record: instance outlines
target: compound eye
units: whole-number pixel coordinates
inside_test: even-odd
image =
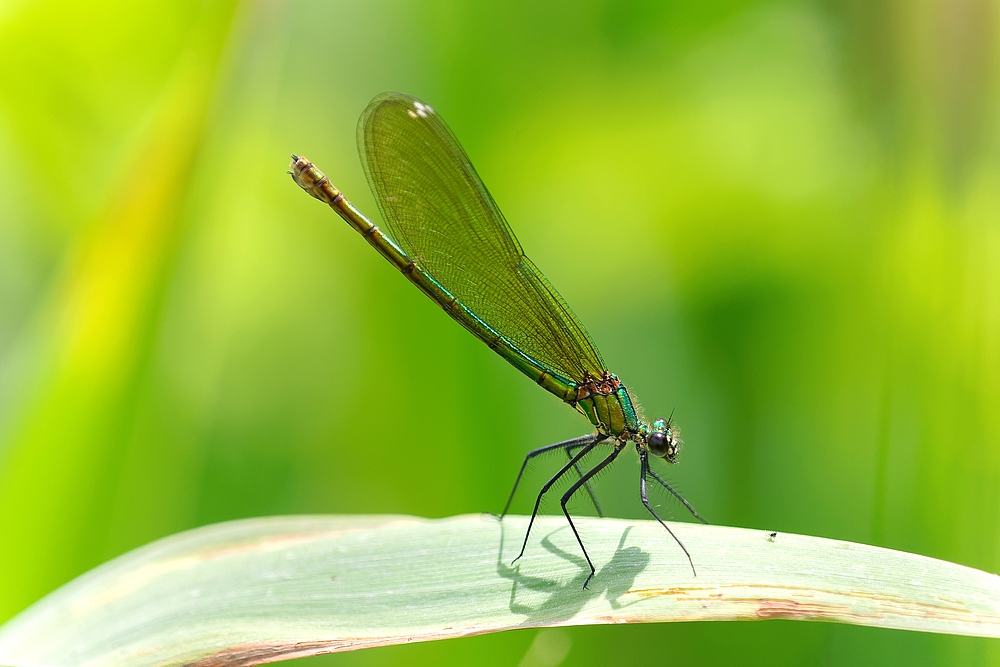
[[[649,435],[647,442],[650,452],[656,456],[661,457],[665,456],[668,452],[669,446],[669,440],[665,434],[661,432],[654,432]]]

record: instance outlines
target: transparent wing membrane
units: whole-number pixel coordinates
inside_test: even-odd
[[[599,377],[606,366],[582,323],[535,265],[525,255],[502,214],[453,133],[433,109],[411,96],[390,92],[375,98],[361,116],[358,131],[359,150],[367,177],[391,237],[425,271],[498,333],[546,368],[570,381],[580,381],[586,372]]]

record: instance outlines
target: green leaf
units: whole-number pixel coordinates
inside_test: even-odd
[[[682,551],[656,522],[585,518],[576,520],[598,570],[587,591],[582,588],[588,572],[568,525],[561,517],[539,517],[524,557],[512,568],[526,525],[526,518],[483,515],[432,520],[393,516],[316,516],[263,518],[213,525],[169,537],[113,560],[61,588],[0,628],[0,664],[92,665],[255,664],[308,655],[530,627],[611,623],[784,618],[833,621],[889,628],[1000,637],[1000,579],[996,575],[921,556],[835,540],[755,530],[678,523],[670,525],[692,554],[698,575],[694,576]]]

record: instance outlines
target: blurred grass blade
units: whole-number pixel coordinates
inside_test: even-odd
[[[106,558],[109,516],[114,515],[119,482],[129,461],[140,392],[154,357],[163,305],[189,218],[184,212],[195,164],[203,145],[220,62],[231,31],[237,0],[203,2],[184,49],[175,55],[173,73],[135,141],[101,212],[87,223],[66,254],[61,274],[37,313],[37,379],[26,384],[18,410],[4,426],[0,447],[0,545],[20,545],[21,549],[0,548],[0,618],[5,619],[44,592]],[[144,35],[110,32],[106,41],[112,46],[126,39],[146,40]],[[70,184],[89,178],[64,166]],[[102,71],[110,65],[97,60],[84,69]],[[81,108],[74,113],[87,118],[98,112]],[[122,159],[112,151],[105,161]],[[118,107],[118,100],[111,99],[105,107]],[[50,14],[65,17],[60,10],[50,9]],[[74,201],[65,191],[58,198]],[[124,30],[117,23],[108,30]]]
[[[581,588],[588,571],[562,517],[541,517],[538,536],[516,568],[508,566],[526,526],[524,517],[463,516],[437,520],[389,516],[319,516],[263,518],[215,525],[179,534],[122,556],[64,586],[0,628],[0,664],[69,665],[248,665],[307,655],[529,627],[607,623],[780,618],[833,621],[889,628],[994,637],[1000,636],[1000,577],[944,561],[880,548],[813,537],[724,527],[676,524],[672,526],[693,554],[699,575],[693,578],[682,553],[655,522],[580,518],[580,526],[599,568],[587,591]]]

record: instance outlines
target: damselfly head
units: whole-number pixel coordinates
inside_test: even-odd
[[[670,420],[658,419],[653,422],[646,439],[646,446],[653,455],[663,458],[672,464],[676,463],[676,457],[683,441],[679,437],[679,430],[671,424]]]

